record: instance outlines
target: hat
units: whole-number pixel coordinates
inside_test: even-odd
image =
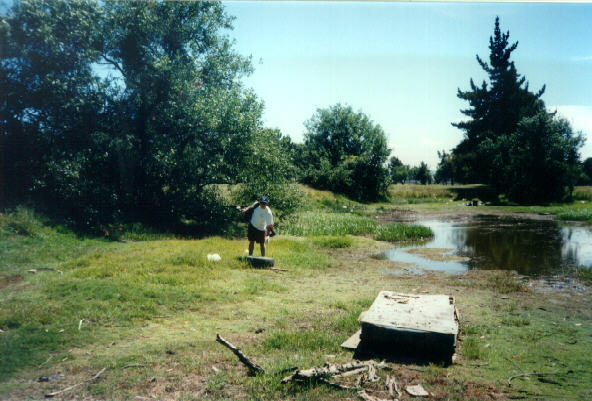
[[[268,196],[263,195],[259,200],[259,203],[264,203],[269,204],[269,200]]]

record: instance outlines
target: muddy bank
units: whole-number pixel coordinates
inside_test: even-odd
[[[431,219],[438,219],[452,221],[463,221],[479,215],[498,216],[510,217],[520,219],[543,220],[549,221],[554,220],[554,216],[550,214],[530,213],[521,213],[488,208],[479,206],[478,207],[468,206],[454,206],[455,210],[448,209],[436,210],[424,210],[400,209],[378,210],[376,216],[377,220],[381,223],[391,223],[396,222],[411,223],[422,220]]]

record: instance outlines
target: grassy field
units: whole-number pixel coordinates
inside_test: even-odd
[[[294,365],[304,369],[324,364],[350,362],[353,354],[339,345],[359,328],[358,315],[371,304],[378,291],[386,289],[408,293],[454,295],[459,310],[461,329],[457,362],[449,366],[429,364],[389,363],[391,372],[380,372],[381,382],[366,385],[382,391],[385,374],[395,376],[400,386],[422,384],[437,400],[586,400],[592,398],[592,320],[591,291],[551,291],[535,282],[526,282],[507,272],[472,271],[463,275],[428,273],[422,275],[388,274],[406,267],[377,257],[397,240],[423,238],[430,235],[406,224],[379,224],[374,216],[378,210],[398,209],[405,203],[360,205],[331,194],[308,190],[311,207],[284,224],[281,233],[268,245],[268,256],[275,257],[277,270],[253,269],[243,262],[246,240],[218,237],[196,240],[151,235],[140,241],[138,231],[119,242],[79,237],[62,227],[53,225],[24,208],[0,217],[0,399],[37,400],[52,392],[76,386],[58,395],[57,399],[114,400],[333,400],[360,399],[354,390],[339,390],[322,383],[280,384],[284,374],[273,374]],[[214,340],[219,333],[265,369],[266,373],[251,377],[235,355]],[[455,211],[460,201],[443,194],[446,188],[435,187],[428,205],[408,202],[409,211],[437,207]],[[219,253],[220,262],[207,261],[209,253]],[[404,392],[400,400],[413,399]],[[105,368],[100,377],[90,380]]]

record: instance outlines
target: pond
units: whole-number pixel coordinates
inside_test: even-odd
[[[436,220],[419,220],[414,223],[432,228],[435,235],[433,239],[426,243],[388,250],[385,255],[389,260],[407,263],[413,265],[406,271],[438,270],[457,274],[472,269],[489,270],[496,269],[516,271],[520,274],[530,276],[543,276],[567,273],[577,268],[592,268],[592,227],[582,225],[563,223],[549,220],[517,218],[505,216],[478,215],[460,219]],[[429,248],[444,250],[444,260],[438,261],[421,256],[429,252]]]

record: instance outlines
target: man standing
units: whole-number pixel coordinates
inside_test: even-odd
[[[269,207],[269,198],[266,196],[261,196],[258,202],[251,206],[243,209],[241,212],[244,214],[253,208],[253,212],[248,226],[249,256],[253,256],[254,244],[256,242],[260,244],[261,256],[265,257],[266,247],[265,242],[268,231],[273,229],[273,215],[271,210]]]

